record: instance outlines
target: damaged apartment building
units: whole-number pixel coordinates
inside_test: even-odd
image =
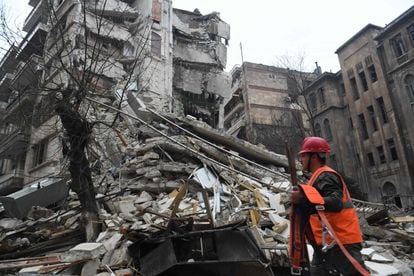
[[[131,114],[139,114],[142,107],[183,116],[190,115],[213,126],[218,124],[221,103],[230,86],[228,75],[222,71],[226,65],[227,45],[230,38],[230,26],[221,20],[218,13],[203,15],[197,10],[193,12],[173,9],[172,1],[164,0],[87,1],[61,0],[52,1],[32,0],[27,3],[33,7],[22,28],[27,33],[19,45],[11,45],[1,62],[0,98],[2,105],[0,154],[1,160],[0,193],[7,194],[20,188],[25,184],[41,178],[58,175],[62,170],[62,137],[59,133],[62,128],[59,117],[55,115],[53,103],[57,100],[72,95],[74,91],[84,90],[94,96],[101,96],[104,103],[115,101],[128,105]],[[104,147],[109,152],[116,152],[116,145],[108,141]]]
[[[223,129],[229,134],[246,140],[256,144],[261,144],[265,146],[269,149],[282,154],[286,152],[286,140],[290,141],[291,146],[296,147],[300,144],[301,140],[309,133],[310,127],[308,117],[305,111],[303,98],[301,94],[305,86],[311,83],[317,76],[317,72],[311,73],[295,71],[288,69],[248,62],[244,62],[241,66],[236,66],[231,73],[232,78],[231,93],[232,97],[225,100],[223,114]]]

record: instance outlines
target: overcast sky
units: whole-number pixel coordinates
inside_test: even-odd
[[[309,71],[314,69],[314,62],[317,60],[323,71],[339,71],[339,65],[335,50],[367,24],[372,23],[383,27],[413,5],[413,0],[345,0],[341,1],[333,0],[257,0],[253,1],[241,0],[173,0],[173,7],[192,11],[197,7],[203,15],[214,11],[219,12],[222,20],[230,24],[231,38],[229,42],[227,72],[235,65],[241,63],[240,42],[243,46],[244,61],[273,65],[277,64],[277,57],[287,55],[292,56],[305,55]],[[29,0],[1,0],[13,14],[10,18],[17,22],[22,21],[30,11]]]

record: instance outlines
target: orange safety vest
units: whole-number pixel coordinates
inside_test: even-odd
[[[342,183],[343,191],[343,195],[342,199],[343,205],[343,209],[338,212],[325,212],[327,218],[338,238],[343,244],[361,243],[363,241],[359,223],[355,208],[354,207],[349,192],[343,179],[335,170],[327,166],[322,166],[313,173],[310,179],[307,183],[307,185],[313,186],[315,182],[322,173],[327,172],[333,173],[338,176]],[[314,214],[310,216],[310,224],[317,244],[322,246],[322,226],[318,214]],[[327,241],[330,244],[332,241],[328,234]]]

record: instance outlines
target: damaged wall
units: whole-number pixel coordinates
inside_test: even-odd
[[[190,12],[177,9],[174,9],[173,19],[174,41],[174,78],[173,82],[174,96],[175,103],[173,108],[175,113],[180,114],[191,115],[204,121],[213,126],[218,126],[220,113],[220,104],[230,91],[230,76],[222,71],[226,65],[227,51],[226,45],[230,36],[230,29],[229,25],[222,21],[217,13],[213,13],[203,16],[198,11]]]

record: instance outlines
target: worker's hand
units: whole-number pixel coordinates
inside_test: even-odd
[[[300,204],[304,202],[304,199],[305,197],[302,191],[302,190],[297,187],[293,187],[292,191],[290,195],[290,200],[292,204]]]

